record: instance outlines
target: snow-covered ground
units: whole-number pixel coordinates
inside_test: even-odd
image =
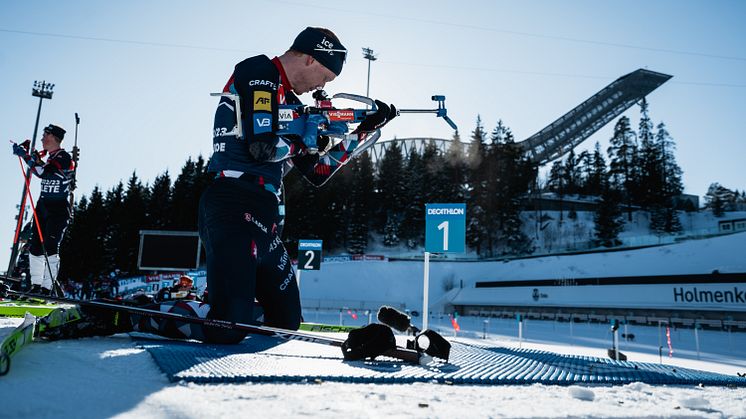
[[[295,417],[299,416],[380,418],[391,417],[746,417],[746,388],[682,386],[655,386],[639,383],[620,386],[552,386],[542,385],[512,386],[466,386],[423,383],[397,385],[325,383],[291,384],[214,384],[170,383],[145,350],[136,347],[128,335],[31,344],[14,357],[11,373],[0,379],[1,416],[18,418],[185,417]],[[524,325],[524,338],[520,346],[571,354],[603,356],[610,339],[605,326],[596,324],[575,324],[572,334],[567,323],[532,321]],[[741,348],[746,348],[746,334],[704,331],[701,361],[696,361],[696,353],[683,337],[674,341],[674,358],[663,357],[664,363],[731,374],[746,371],[746,361]],[[653,328],[635,328],[636,344],[622,344],[622,350],[633,361],[658,362],[657,330]],[[518,346],[516,325],[512,321],[492,319],[488,329],[488,342],[497,345]],[[466,335],[481,342],[483,318],[460,317],[460,322]],[[3,335],[20,319],[0,319]],[[321,321],[335,321],[337,313],[319,314]],[[433,326],[448,330],[445,321],[434,319]],[[692,331],[681,330],[673,333],[683,335]]]
[[[98,418],[103,417],[293,417],[298,416],[353,417],[746,417],[746,388],[682,386],[654,386],[638,383],[621,386],[452,386],[430,383],[391,385],[325,383],[291,384],[203,384],[170,383],[146,351],[137,347],[126,334],[110,337],[31,344],[16,355],[9,375],[0,378],[0,417]],[[449,286],[472,286],[475,280],[550,278],[559,276],[650,275],[721,272],[746,272],[743,249],[746,244],[746,233],[628,252],[526,259],[507,262],[438,262],[431,266],[430,306],[443,299]],[[314,307],[376,308],[382,304],[400,305],[413,310],[422,310],[422,264],[415,261],[327,263],[318,271],[303,271],[301,283],[305,320],[329,323],[362,324],[368,319],[360,310],[356,321],[344,310],[321,310]],[[693,329],[671,329],[671,358],[664,328],[630,325],[619,331],[636,334],[634,342],[621,341],[621,350],[631,361],[656,362],[734,375],[746,371],[746,332],[700,330],[695,338]],[[460,316],[462,331],[456,339],[474,339],[482,343],[547,350],[561,353],[604,357],[612,341],[608,325],[600,323],[573,323],[531,320],[523,322],[523,340],[519,342],[516,320]],[[454,334],[447,316],[432,316],[430,325],[451,338]],[[21,319],[0,319],[0,336],[8,332]]]

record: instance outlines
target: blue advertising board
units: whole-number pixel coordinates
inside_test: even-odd
[[[426,220],[425,251],[433,253],[465,253],[466,211],[466,204],[434,204],[426,204]]]

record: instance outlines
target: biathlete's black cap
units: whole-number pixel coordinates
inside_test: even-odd
[[[342,68],[346,58],[347,50],[336,37],[328,35],[317,28],[308,27],[295,38],[291,49],[310,55],[331,71],[337,75],[341,73]]]
[[[53,124],[49,124],[48,126],[44,128],[44,132],[50,133],[56,137],[61,141],[65,138],[64,137],[66,130],[59,126]]]

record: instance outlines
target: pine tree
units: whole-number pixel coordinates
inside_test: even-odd
[[[397,246],[400,242],[399,235],[399,222],[395,216],[391,215],[387,220],[384,229],[384,237],[383,242],[384,246],[391,247]]]
[[[124,272],[133,273],[138,270],[137,264],[139,245],[139,231],[147,226],[146,210],[146,202],[149,200],[148,191],[142,184],[134,171],[128,181],[127,188],[122,199],[122,214],[125,215],[120,222],[121,230],[119,236],[119,242],[117,252],[117,267]]]
[[[741,211],[742,210],[746,209],[746,190],[740,192],[740,195],[737,190],[736,193],[736,198],[734,203],[735,207],[734,209]],[[689,203],[691,202],[689,201],[685,201]]]
[[[451,202],[460,203],[466,202],[467,192],[467,174],[466,155],[458,131],[456,131],[453,137],[450,145],[445,157],[445,163],[443,167],[443,184],[445,187],[444,192]]]
[[[150,189],[149,198],[146,204],[146,215],[148,228],[157,230],[161,230],[172,223],[173,212],[171,198],[171,179],[167,171],[156,177]]]
[[[583,150],[577,157],[577,163],[578,185],[577,194],[589,195],[588,188],[590,179],[593,175],[593,165],[592,156],[588,150]]]
[[[733,205],[737,200],[737,193],[715,182],[710,185],[707,192],[704,197],[705,203],[705,208],[711,209],[713,213],[716,217],[722,217],[726,210],[733,210]]]
[[[609,171],[611,178],[611,188],[622,192],[623,199],[626,203],[628,212],[628,220],[632,221],[632,199],[635,191],[639,184],[637,164],[637,146],[634,134],[630,127],[630,122],[628,117],[624,116],[619,119],[614,129],[614,134],[610,141],[610,145],[607,151],[610,160],[609,167]]]
[[[467,148],[467,153],[466,157],[469,168],[472,172],[480,167],[485,156],[485,142],[486,134],[480,117],[478,114],[476,122],[476,126],[471,136],[471,141]]]
[[[426,190],[433,184],[426,179],[425,161],[414,148],[409,153],[406,169],[406,193],[409,198],[403,213],[403,218],[401,224],[400,237],[407,245],[411,250],[421,244],[423,240],[424,222],[424,214],[425,202],[432,202],[426,198]]]
[[[85,271],[83,262],[78,255],[79,251],[74,246],[83,244],[82,240],[85,238],[85,233],[86,224],[83,220],[86,214],[88,205],[88,199],[84,194],[78,201],[73,209],[73,216],[64,236],[59,251],[61,263],[58,278],[62,281],[66,281],[71,278],[81,278]]]
[[[190,231],[197,231],[197,225],[198,201],[202,190],[198,190],[201,172],[204,167],[204,162],[200,156],[196,162],[189,158],[182,168],[181,172],[174,182],[171,194],[172,198],[173,215],[169,229],[173,230]]]
[[[738,196],[737,192],[729,189],[716,182],[710,185],[707,192],[704,197],[705,203],[705,208],[714,209],[716,201],[723,211],[728,211],[733,210],[733,204],[738,201]]]
[[[664,179],[663,184],[663,194],[668,197],[674,197],[679,195],[683,192],[682,170],[676,162],[674,153],[675,149],[675,143],[666,128],[665,124],[662,122],[657,125],[655,144],[660,149],[661,161],[661,172]]]
[[[446,159],[438,149],[434,141],[430,140],[425,146],[421,156],[422,162],[422,174],[423,202],[436,203],[452,202],[453,197],[448,194],[450,188],[446,185],[449,181],[446,169],[447,163]],[[424,218],[422,227],[424,230]]]
[[[601,196],[601,200],[598,205],[594,214],[595,230],[595,235],[598,245],[606,247],[614,247],[620,245],[619,234],[623,229],[624,224],[620,207],[620,194],[611,187],[611,185],[605,184]]]
[[[559,210],[560,216],[559,221],[560,225],[563,221],[563,208],[564,198],[566,191],[566,186],[565,165],[560,160],[553,162],[547,181],[546,188],[557,195],[559,203]]]
[[[680,223],[677,211],[674,207],[673,202],[669,201],[665,201],[661,204],[656,204],[650,211],[651,216],[650,229],[656,234],[660,235],[670,233],[675,233],[679,232],[683,229]]]
[[[523,150],[516,146],[512,133],[507,127],[502,127],[501,141],[493,143],[491,154],[491,159],[495,164],[495,170],[490,177],[494,179],[493,186],[489,188],[494,191],[494,204],[495,212],[492,218],[496,220],[497,242],[502,249],[503,254],[523,255],[531,253],[533,249],[531,241],[523,232],[520,216],[522,206],[521,204],[536,176],[535,170],[523,153]]]
[[[374,182],[373,167],[369,153],[365,153],[352,162],[351,170],[353,174],[353,180],[350,195],[350,218],[347,225],[346,239],[348,252],[355,254],[364,254],[368,245],[368,238],[370,222],[371,207],[373,202]]]
[[[284,179],[285,198],[284,202],[286,215],[283,225],[282,232],[286,248],[293,258],[297,253],[298,239],[317,239],[321,237],[315,230],[315,226],[319,224],[321,216],[320,212],[327,209],[315,206],[319,204],[319,190],[304,179],[298,170],[291,170]]]
[[[378,190],[378,195],[376,198],[378,206],[377,211],[376,227],[382,233],[385,228],[392,229],[386,225],[393,223],[396,224],[397,236],[398,237],[399,224],[407,201],[403,158],[400,146],[395,141],[387,147],[379,167],[377,180]]]
[[[711,208],[714,216],[719,218],[723,216],[725,212],[723,202],[720,196],[716,196],[712,199],[711,204]]]
[[[329,251],[334,251],[345,247],[345,236],[347,229],[346,225],[349,219],[349,199],[352,177],[349,166],[343,166],[335,175],[333,181],[326,183],[318,189],[317,201],[313,203],[314,207],[314,214],[319,215],[316,219],[316,224],[313,225],[313,230],[316,236],[324,241],[324,247]],[[326,210],[319,211],[322,208]]]
[[[566,178],[564,173],[565,167],[561,159],[553,162],[552,166],[549,173],[545,187],[549,191],[557,194],[558,195],[564,195],[566,189],[565,186],[565,180]]]
[[[506,136],[510,134],[507,128],[499,119],[496,126],[490,134],[489,142],[485,147],[485,156],[480,167],[483,185],[482,208],[485,214],[481,222],[487,231],[485,238],[485,252],[486,257],[492,257],[498,249],[498,244],[504,237],[506,214],[509,204],[506,200],[508,196],[506,174],[504,170],[507,163],[504,154],[505,150]]]
[[[577,194],[579,189],[580,177],[578,165],[578,161],[575,154],[574,149],[571,149],[566,158],[564,164],[564,171],[563,173],[564,177],[565,191],[567,195],[572,195]]]
[[[104,274],[120,268],[126,263],[122,250],[121,242],[123,222],[126,215],[123,211],[122,205],[124,194],[124,187],[121,181],[114,187],[107,191],[104,202],[104,207],[106,216],[106,220],[105,224],[106,228],[104,239],[106,256],[105,255],[106,266]]]
[[[600,148],[600,144],[596,142],[593,154],[591,158],[591,169],[586,181],[586,189],[588,195],[599,196],[601,195],[604,181],[607,175],[606,170],[606,163]]]
[[[61,250],[60,280],[72,279],[78,281],[91,281],[98,278],[98,276],[111,270],[107,258],[107,214],[104,204],[104,196],[97,185],[88,199],[81,199],[76,207],[70,230],[70,235],[65,237]]]
[[[663,198],[661,195],[662,187],[661,159],[660,150],[654,143],[653,128],[653,124],[649,116],[649,109],[647,101],[643,98],[640,107],[641,116],[640,118],[637,137],[639,142],[638,154],[636,159],[639,164],[638,168],[639,172],[639,184],[633,189],[629,191],[632,196],[632,201],[637,203],[646,209],[661,205]]]
[[[651,216],[651,230],[659,234],[680,232],[682,229],[675,206],[674,199],[684,190],[681,178],[682,171],[676,163],[674,154],[675,144],[666,129],[664,123],[659,123],[653,146],[656,151],[658,158],[654,174],[657,178],[648,179],[652,192],[650,201],[652,201]]]
[[[467,242],[470,247],[476,250],[477,254],[481,256],[485,250],[483,247],[488,238],[487,217],[486,207],[487,203],[487,175],[484,169],[486,152],[485,147],[485,132],[479,115],[467,151],[468,185],[467,208]]]

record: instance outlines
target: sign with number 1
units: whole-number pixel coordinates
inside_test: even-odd
[[[433,253],[463,253],[465,249],[466,204],[426,204],[426,230],[425,251]]]
[[[322,251],[322,240],[304,240],[299,240],[298,253],[298,262],[297,269],[302,270],[320,270]]]

